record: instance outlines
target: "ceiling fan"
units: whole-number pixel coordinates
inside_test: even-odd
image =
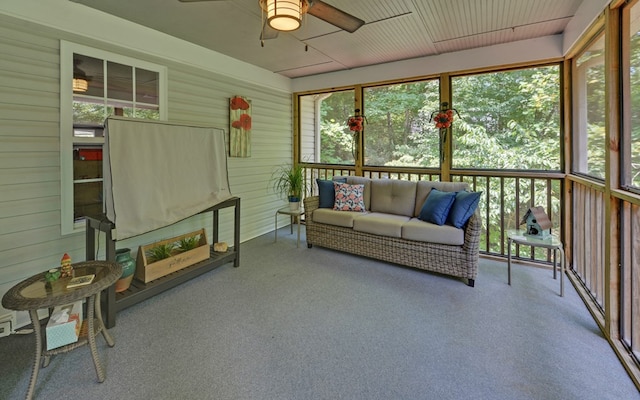
[[[301,24],[301,17],[306,13],[311,15],[348,32],[353,33],[362,26],[365,22],[360,19],[320,0],[257,0],[267,17],[264,24],[260,40],[271,39],[277,37],[279,31],[292,31],[298,29]],[[182,2],[224,1],[226,0],[178,0]]]

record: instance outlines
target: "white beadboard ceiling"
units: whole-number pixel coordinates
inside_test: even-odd
[[[562,33],[583,0],[324,0],[329,4],[364,20],[366,24],[354,33],[348,33],[310,15],[306,15],[299,30],[289,33],[281,32],[277,38],[265,41],[263,48],[259,40],[263,15],[258,0],[219,0],[185,3],[173,0],[70,0],[165,33],[285,76],[293,78],[395,61],[445,53]]]

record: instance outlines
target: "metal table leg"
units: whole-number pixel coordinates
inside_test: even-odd
[[[275,216],[275,242],[277,242],[277,238],[278,226],[277,221],[278,223],[278,215],[279,213],[280,212],[276,211]]]
[[[300,219],[301,217],[299,213],[296,217],[297,223],[297,248],[299,248],[300,238]]]
[[[560,280],[560,292],[562,298],[564,295],[564,286],[565,266],[565,258],[564,251],[562,246],[558,247],[561,259],[560,262],[560,275],[561,273]]]
[[[511,253],[512,239],[510,238],[508,238],[508,284],[511,285]]]

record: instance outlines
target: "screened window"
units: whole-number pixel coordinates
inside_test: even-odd
[[[440,163],[440,148],[438,131],[430,121],[431,112],[438,109],[439,101],[439,79],[424,81],[363,88],[364,109],[366,117],[366,124],[364,132],[364,164],[370,166],[439,167]]]
[[[354,165],[356,146],[356,139],[347,125],[348,118],[354,114],[354,106],[355,102],[354,89],[335,92],[299,96],[299,105],[301,152],[301,161],[308,162],[332,164]]]
[[[623,51],[629,49],[622,54],[624,67],[622,71],[623,79],[623,112],[624,116],[623,121],[624,131],[622,151],[623,161],[623,185],[629,187],[640,189],[640,4],[637,3],[625,10],[625,19],[624,23],[625,31],[623,36],[626,43],[622,47]]]
[[[572,164],[573,172],[587,175],[604,180],[605,174],[605,152],[606,148],[605,133],[605,76],[604,51],[605,38],[604,34],[600,34],[582,53],[572,61],[573,131],[573,160]]]
[[[452,105],[460,113],[460,119],[456,114],[453,124],[453,149],[452,168],[524,170],[561,170],[560,109],[560,76],[559,65],[540,67],[496,72],[457,77],[452,78]]]

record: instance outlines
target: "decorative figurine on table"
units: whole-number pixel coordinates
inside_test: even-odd
[[[61,277],[72,277],[73,275],[73,271],[72,262],[70,256],[66,253],[65,253],[61,260],[61,265],[60,269],[61,273]]]

